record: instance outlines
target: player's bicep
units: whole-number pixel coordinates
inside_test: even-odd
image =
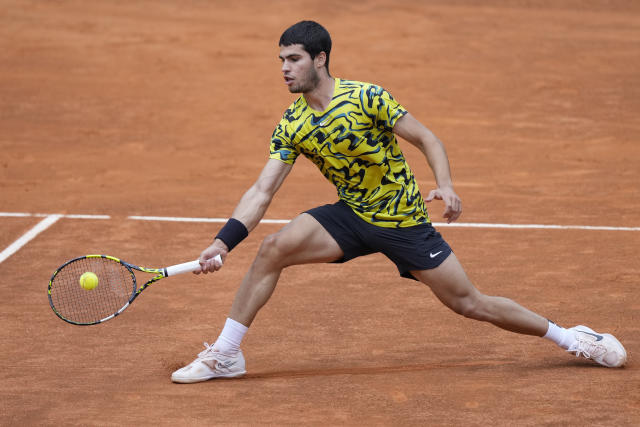
[[[399,118],[394,125],[393,132],[422,151],[424,151],[424,141],[428,139],[431,132],[413,116],[409,113],[406,113],[403,117]]]

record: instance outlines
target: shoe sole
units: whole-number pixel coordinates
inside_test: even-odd
[[[247,371],[243,371],[243,372],[226,375],[219,375],[210,377],[188,378],[177,378],[171,377],[172,382],[176,383],[187,384],[193,383],[202,382],[214,379],[231,379],[241,377],[245,375]]]

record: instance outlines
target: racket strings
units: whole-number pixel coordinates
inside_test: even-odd
[[[107,258],[81,258],[66,265],[55,275],[51,287],[51,301],[57,312],[66,319],[75,323],[86,324],[96,323],[116,313],[128,302],[135,293],[135,282],[130,271],[123,265]],[[98,278],[98,285],[92,290],[84,289],[80,284],[80,277],[87,272],[93,272]]]

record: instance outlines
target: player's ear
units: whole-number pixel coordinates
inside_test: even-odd
[[[314,59],[314,61],[316,68],[321,68],[325,66],[326,60],[326,54],[323,50],[322,52],[318,53]]]

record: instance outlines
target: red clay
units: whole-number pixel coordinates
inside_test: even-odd
[[[45,290],[52,271],[69,257],[101,251],[150,268],[195,259],[219,226],[205,223],[155,223],[127,220],[129,214],[226,218],[266,161],[271,131],[293,98],[281,82],[276,42],[284,28],[303,18],[319,20],[335,40],[330,69],[335,76],[379,83],[446,143],[466,222],[640,226],[640,85],[640,7],[633,1],[563,2],[514,0],[477,2],[287,2],[43,2],[5,1],[0,19],[0,212],[108,214],[112,220],[61,220],[0,265],[2,385],[0,396],[1,425],[210,425],[214,424],[439,425],[640,425],[639,371],[634,357],[640,350],[638,278],[640,231],[441,229],[472,278],[484,292],[507,296],[568,327],[580,323],[617,335],[631,355],[626,369],[603,369],[564,353],[545,341],[511,334],[458,317],[440,304],[425,287],[398,277],[393,265],[378,254],[341,265],[300,266],[286,270],[270,303],[260,312],[243,345],[249,373],[244,379],[188,385],[171,384],[170,372],[193,359],[203,340],[215,340],[229,309],[236,288],[264,236],[278,230],[278,225],[261,225],[229,258],[225,269],[213,276],[181,276],[163,281],[148,290],[121,317],[98,327],[74,327],[58,320],[48,306]],[[268,212],[267,218],[291,218],[304,209],[335,200],[335,192],[312,165],[301,158]],[[26,232],[40,218],[0,218],[0,250]],[[406,153],[425,193],[433,186],[432,177],[420,153],[406,144]],[[430,207],[434,221],[441,221],[441,204]]]

